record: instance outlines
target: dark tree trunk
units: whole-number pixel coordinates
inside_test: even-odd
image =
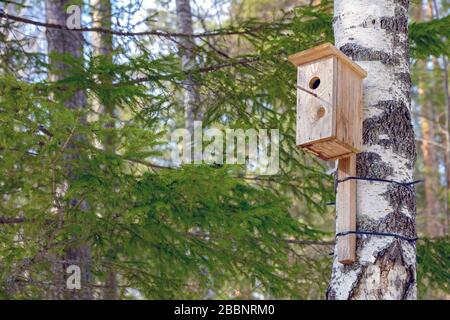
[[[198,91],[198,87],[194,78],[190,74],[183,84],[185,89],[185,97],[184,101],[185,107],[185,119],[186,129],[193,133],[194,124],[194,120],[198,120],[201,121],[203,117],[202,111],[200,107],[200,97]],[[187,34],[193,34],[192,12],[191,11],[190,0],[176,0],[177,23],[179,30],[179,32]],[[179,50],[181,54],[182,65],[182,69],[185,70],[195,67],[195,45],[193,37],[184,37],[179,39]]]
[[[93,23],[93,27],[100,27],[106,29],[111,29],[112,6],[110,0],[91,0],[91,8]],[[105,33],[93,33],[92,43],[94,50],[94,55],[105,60],[109,63],[112,63],[113,45],[113,39],[111,34]],[[113,266],[107,268],[106,273],[105,288],[103,294],[103,298],[107,300],[118,300],[118,294],[117,275]],[[99,114],[103,113],[109,116],[111,120],[107,122],[106,127],[111,129],[115,128],[115,110],[113,101],[98,101],[98,99],[94,99],[93,103],[96,110]],[[102,143],[102,147],[108,152],[115,153],[115,138],[112,131],[110,134],[106,135],[105,139]],[[98,80],[104,83],[111,83],[111,80],[107,74],[105,75],[100,75]],[[111,248],[110,256],[114,255],[113,249]]]
[[[54,289],[51,293],[51,298],[56,299],[92,299],[90,264],[90,250],[87,244],[76,241],[74,247],[66,248],[66,254],[62,257],[52,257],[53,263],[53,270],[55,282]],[[69,54],[76,58],[81,58],[83,54],[83,35],[79,32],[73,32],[66,30],[47,28],[46,33],[49,54]],[[46,22],[65,26],[68,16],[66,8],[74,2],[67,0],[46,0]],[[73,165],[79,157],[78,149],[76,142],[84,140],[83,136],[75,133],[68,144],[64,157],[67,164],[65,169],[67,173],[68,181],[61,187],[62,193],[69,186],[71,182],[77,179],[73,169]],[[67,290],[64,278],[66,268],[70,265],[77,265],[81,270],[81,290]],[[57,81],[67,76],[68,66],[62,62],[57,58],[50,56],[50,64],[51,68],[49,76],[51,81]],[[71,97],[65,101],[65,106],[70,109],[81,109],[86,107],[86,96],[84,91],[80,89],[75,91]],[[60,219],[64,219],[64,208],[58,208]],[[78,204],[78,199],[72,199],[71,204]],[[86,119],[79,119],[80,124],[86,123]],[[83,203],[79,208],[86,208],[87,204]]]

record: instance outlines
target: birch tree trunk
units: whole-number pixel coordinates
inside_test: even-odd
[[[89,269],[90,259],[90,248],[85,244],[80,244],[75,248],[66,248],[65,257],[56,257],[52,268],[55,278],[55,289],[52,293],[52,299],[92,299],[92,291],[90,286],[91,276]],[[60,54],[69,54],[77,58],[81,58],[83,53],[83,38],[81,33],[51,28],[47,28],[46,33],[49,54],[55,53]],[[65,26],[68,16],[66,8],[74,2],[67,0],[46,0],[46,22]],[[62,192],[70,185],[70,180],[78,179],[73,172],[73,167],[72,163],[78,159],[76,141],[81,141],[85,138],[78,134],[74,134],[70,142],[68,143],[64,157],[68,164],[65,168],[69,179],[61,188]],[[81,290],[67,290],[64,278],[65,272],[68,265],[77,265],[81,271]],[[51,81],[57,81],[62,79],[67,76],[68,65],[66,65],[57,58],[55,59],[50,56],[49,60],[51,67],[49,77]],[[86,96],[84,90],[77,90],[70,98],[65,101],[65,106],[70,109],[80,109],[86,107]],[[58,208],[60,219],[63,219],[64,212],[64,208]],[[77,198],[70,201],[74,205],[78,203]],[[79,208],[86,207],[87,203],[82,203]],[[79,119],[80,123],[85,123],[86,119]]]
[[[368,72],[368,76],[364,81],[364,93],[363,150],[357,157],[357,176],[364,177],[391,179],[404,182],[413,180],[413,171],[416,154],[413,130],[410,113],[410,82],[408,40],[408,0],[335,0],[334,17],[333,22],[336,46],[360,65]],[[351,265],[343,265],[334,259],[331,281],[327,293],[327,299],[416,299],[416,252],[415,243],[386,236],[360,236],[357,240],[357,261]],[[409,237],[415,237],[415,193],[413,189],[393,184],[379,182],[357,181],[357,230],[362,231],[373,231],[393,233]]]
[[[202,121],[203,115],[200,106],[200,97],[198,91],[198,87],[194,78],[189,74],[183,84],[185,88],[185,97],[184,101],[185,105],[185,123],[186,127],[192,134],[194,126],[194,120]],[[190,0],[176,0],[176,5],[177,23],[179,32],[187,34],[193,34],[192,12],[191,11]],[[179,50],[181,54],[182,66],[182,70],[188,70],[191,68],[195,67],[195,45],[193,37],[182,37],[179,41]]]
[[[90,0],[93,24],[93,27],[97,27],[105,29],[111,29],[112,9],[111,0]],[[112,62],[113,46],[113,39],[111,34],[106,33],[94,32],[92,38],[93,54],[101,59],[102,59],[111,64]],[[118,300],[118,294],[117,275],[113,267],[108,267],[105,284],[105,288],[103,294],[103,298],[107,300]],[[97,99],[93,99],[93,107],[99,114],[103,113],[109,116],[111,120],[107,122],[106,127],[111,129],[115,128],[115,113],[113,101],[103,101],[103,103]],[[102,147],[108,152],[115,153],[115,138],[112,132],[106,136],[105,139],[102,143]],[[112,82],[108,74],[100,75],[98,81],[110,83]],[[114,255],[112,248],[110,254],[110,256]]]

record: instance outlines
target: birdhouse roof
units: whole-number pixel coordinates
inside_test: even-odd
[[[288,57],[289,61],[296,66],[299,66],[310,62],[315,61],[328,56],[335,56],[348,66],[363,78],[367,77],[367,72],[354,62],[342,52],[331,44],[330,43],[326,43],[316,47],[299,52]]]

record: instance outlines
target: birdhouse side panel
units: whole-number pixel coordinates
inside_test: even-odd
[[[336,139],[340,142],[347,145],[355,152],[361,151],[362,140],[362,119],[363,115],[362,104],[362,78],[344,63],[342,61],[338,61],[337,83],[336,124]]]
[[[333,138],[336,132],[335,119],[335,101],[336,91],[335,80],[337,68],[337,59],[333,56],[329,56],[307,64],[298,67],[297,96],[297,145],[301,147],[316,143]]]

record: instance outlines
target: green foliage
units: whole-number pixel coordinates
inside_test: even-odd
[[[431,55],[437,57],[443,55],[450,55],[450,16],[446,16],[446,17],[425,22],[415,22],[410,24],[409,31],[411,57],[419,59],[424,59]]]
[[[331,31],[323,15],[309,9],[294,11],[292,22],[259,23],[248,21],[241,28],[258,30],[238,37],[243,46],[250,51],[228,59],[206,44],[198,44],[198,66],[189,72],[198,82],[207,110],[204,125],[226,126],[232,128],[279,128],[281,136],[281,174],[248,180],[243,166],[190,166],[162,169],[154,163],[168,163],[164,150],[168,143],[165,133],[169,130],[165,120],[178,119],[182,109],[179,86],[188,74],[180,70],[180,62],[171,43],[169,53],[155,54],[140,42],[134,55],[125,47],[115,51],[113,60],[87,55],[81,60],[67,55],[51,55],[52,61],[61,61],[66,68],[60,81],[25,81],[5,72],[0,78],[0,149],[0,179],[3,198],[1,208],[3,220],[21,218],[20,222],[0,224],[2,236],[0,286],[3,298],[44,298],[53,287],[52,259],[63,256],[67,250],[88,245],[91,251],[90,271],[94,280],[103,283],[112,269],[120,276],[121,298],[130,297],[126,288],[134,288],[145,298],[182,298],[205,297],[209,291],[220,297],[240,297],[229,290],[245,283],[245,287],[275,297],[305,297],[313,293],[306,288],[326,285],[325,279],[307,281],[311,286],[303,284],[318,264],[305,258],[315,252],[300,253],[305,249],[286,240],[317,240],[323,235],[304,223],[298,217],[324,212],[324,203],[333,199],[331,178],[323,174],[323,167],[295,148],[295,92],[284,79],[295,79],[295,70],[285,61],[286,54],[320,42]],[[66,102],[81,89],[88,94],[87,105],[68,109]],[[96,112],[93,101],[115,106],[116,115]],[[299,28],[302,23],[310,30],[324,30],[318,34],[292,36],[292,27]],[[291,204],[288,195],[292,195],[304,209],[293,217],[290,213]],[[53,68],[43,60],[35,65],[44,73]],[[113,140],[113,148],[107,149],[100,145]],[[242,59],[256,60],[247,64]]]
[[[110,226],[105,220],[111,220],[107,214],[97,223],[94,232],[98,241],[114,248],[114,269],[119,270],[131,287],[137,288],[149,298],[175,298],[204,295],[207,289],[219,291],[225,282],[237,277],[250,281],[254,287],[257,280],[267,292],[275,295],[286,294],[286,289],[295,289],[286,284],[287,280],[294,275],[295,267],[289,265],[286,257],[290,246],[282,240],[293,235],[314,236],[313,232],[295,222],[287,212],[288,201],[267,191],[257,189],[229,176],[227,168],[198,167],[186,166],[181,169],[163,171],[158,174],[147,173],[137,180],[131,176],[121,183],[121,192],[130,195],[129,201],[120,201],[127,211],[116,211],[114,226]],[[110,238],[104,236],[109,228],[117,228],[117,233]],[[195,283],[195,290],[183,290],[190,282]],[[111,208],[112,212],[118,209],[116,205]]]
[[[450,274],[449,268],[450,262],[450,240],[448,236],[441,239],[421,239],[417,246],[418,266],[417,274],[418,280],[418,285],[419,295],[426,298],[426,294],[431,290],[440,290],[446,294],[450,294],[450,288],[449,284]]]

